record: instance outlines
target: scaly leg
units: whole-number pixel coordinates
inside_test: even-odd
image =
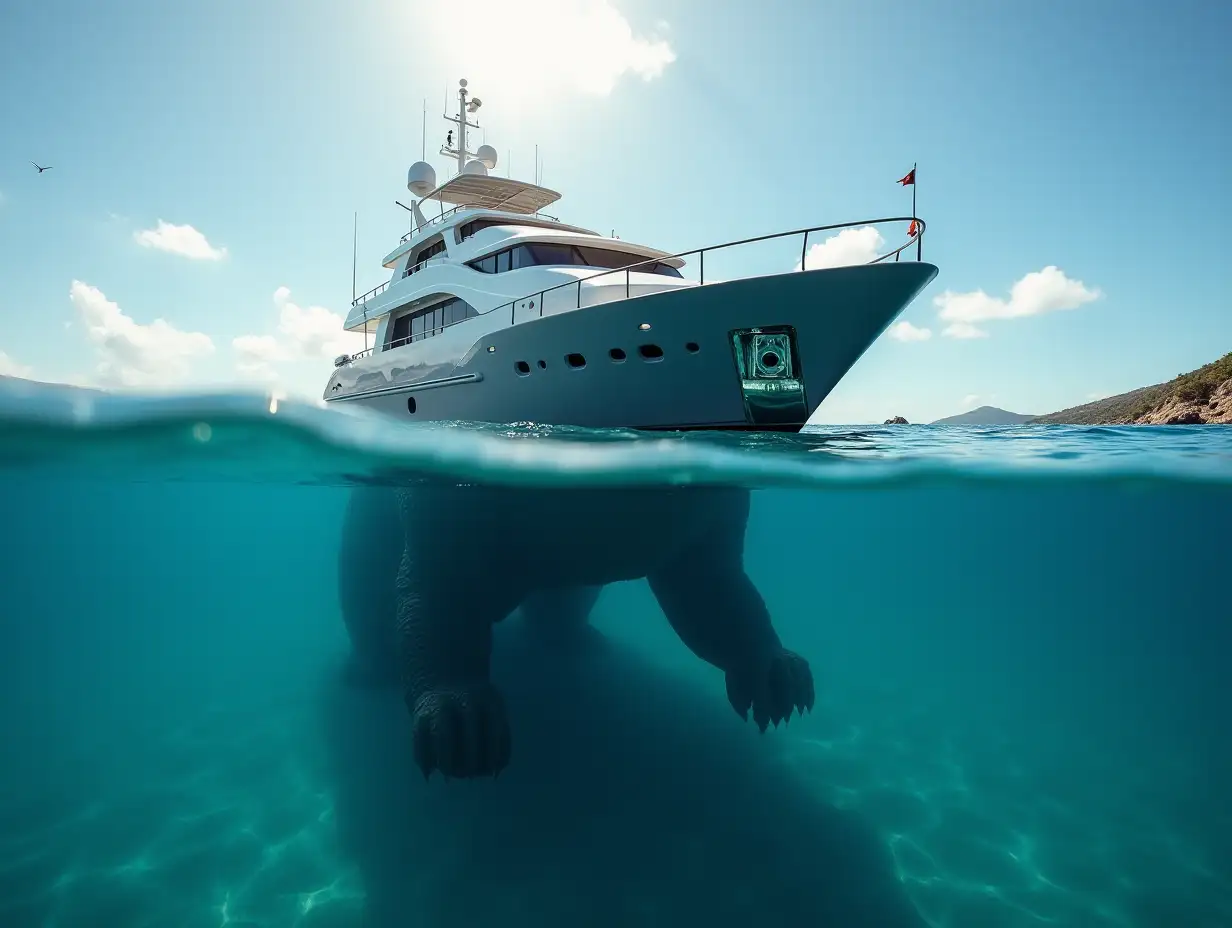
[[[424,491],[400,491],[401,514],[406,531],[405,546],[397,581],[397,637],[405,700],[413,719],[415,760],[427,779],[437,769],[447,777],[467,778],[499,774],[510,761],[511,743],[509,724],[503,697],[491,682],[489,674],[493,624],[503,618],[520,598],[520,590],[511,584],[512,578],[480,571],[492,561],[480,550],[450,545],[424,532],[425,514]]]
[[[647,579],[672,628],[695,655],[724,671],[729,702],[746,721],[750,707],[759,730],[789,719],[794,708],[802,714],[813,707],[815,699],[813,675],[806,660],[782,646],[762,598],[743,568],[744,536],[749,504],[747,490],[707,491],[707,505],[717,518],[712,530],[699,534],[693,544],[659,567]]]

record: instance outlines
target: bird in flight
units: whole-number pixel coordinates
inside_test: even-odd
[[[41,173],[52,168],[54,166],[47,166],[45,167],[37,165],[37,163],[30,161],[31,164],[36,167],[39,173]]]

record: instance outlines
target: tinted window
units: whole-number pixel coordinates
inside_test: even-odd
[[[396,318],[391,327],[387,345],[393,347],[412,341],[417,341],[440,333],[449,325],[478,315],[477,311],[463,300],[455,298],[431,307]]]
[[[400,343],[410,335],[410,326],[412,317],[409,314],[395,319],[389,342],[397,344]]]
[[[641,273],[655,273],[679,278],[683,276],[679,270],[661,262],[653,262],[641,256],[609,249],[545,243],[520,244],[518,246],[470,262],[470,266],[484,273],[499,273],[514,269],[538,265],[559,265],[582,266],[604,269],[617,269],[645,262],[632,270]]]
[[[525,245],[517,245],[512,250],[512,269],[533,266],[534,262],[534,258],[529,248]]]
[[[578,248],[588,266],[613,269],[624,267],[649,261],[645,258],[634,254],[611,250],[586,246]],[[647,262],[632,270],[643,273],[655,273],[667,276],[682,277],[681,273],[676,269],[660,262]]]
[[[488,227],[508,224],[508,220],[488,219],[477,219],[469,222],[460,227],[460,240],[464,240],[472,236],[481,230]]]
[[[445,245],[443,240],[439,240],[434,243],[420,250],[417,255],[415,263],[421,263],[429,258],[441,253],[445,252]]]
[[[536,243],[525,246],[530,250],[533,257],[533,263],[537,265],[572,265],[581,264],[580,256],[571,245]]]
[[[579,248],[586,265],[599,268],[620,268],[644,259],[636,256],[609,250],[589,247]],[[645,268],[648,272],[652,266],[648,263]]]

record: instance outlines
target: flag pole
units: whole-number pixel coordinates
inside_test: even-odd
[[[912,187],[913,191],[912,214],[913,223],[918,218],[916,206],[916,198],[918,183],[917,164],[913,162],[912,176],[913,180]],[[917,228],[917,261],[922,260],[922,235]]]

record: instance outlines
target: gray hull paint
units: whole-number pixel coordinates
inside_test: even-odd
[[[901,262],[790,273],[665,292],[544,317],[501,329],[483,337],[451,370],[433,366],[429,383],[388,384],[379,392],[345,398],[325,396],[326,401],[355,403],[411,421],[460,420],[497,423],[532,422],[598,427],[673,428],[749,428],[731,342],[732,330],[786,324],[795,328],[808,409],[810,415],[870,345],[937,274],[936,266],[921,262]],[[662,359],[647,361],[638,350],[648,343],[662,348]],[[571,353],[583,356],[586,366],[574,369],[566,360]],[[627,359],[616,363],[609,355],[611,348],[623,349]],[[530,373],[522,376],[514,368],[519,360],[530,365]],[[696,354],[685,350],[689,342],[700,347]],[[413,398],[415,413],[408,412],[408,398]]]

